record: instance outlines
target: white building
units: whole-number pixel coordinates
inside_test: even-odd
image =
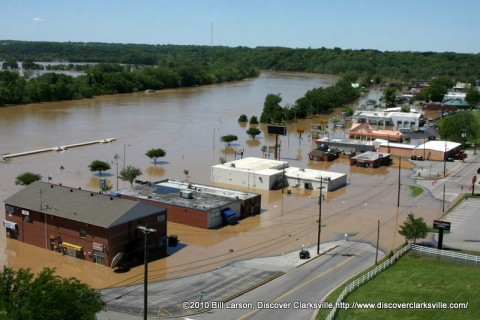
[[[421,113],[415,112],[402,112],[392,111],[378,110],[376,111],[357,111],[352,117],[352,122],[357,123],[368,123],[372,125],[389,126],[400,128],[410,128],[415,131],[418,131],[422,117]]]
[[[212,166],[212,178],[213,182],[228,184],[247,187],[252,187],[265,190],[272,190],[290,186],[308,189],[318,189],[320,186],[320,180],[322,177],[322,183],[325,190],[329,191],[337,189],[345,186],[347,181],[346,174],[293,167],[289,167],[288,162],[259,158],[250,157]]]

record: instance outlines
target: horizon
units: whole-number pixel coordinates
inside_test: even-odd
[[[164,0],[140,0],[133,3],[123,0],[85,0],[80,4],[72,0],[54,0],[43,2],[32,0],[12,1],[2,4],[3,12],[7,13],[0,21],[0,39],[23,41],[165,45],[234,47],[281,47],[295,49],[340,48],[344,50],[375,50],[385,52],[449,52],[475,54],[480,52],[480,19],[476,16],[480,9],[480,1],[470,0],[458,0],[453,7],[451,1],[441,0],[426,0],[422,1],[404,0],[401,4],[380,0],[351,1],[347,0],[329,1],[304,0],[300,2],[291,0],[240,1],[228,0],[185,0],[181,3]]]

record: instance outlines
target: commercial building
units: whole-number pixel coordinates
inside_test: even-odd
[[[378,110],[374,111],[356,111],[352,117],[352,123],[367,123],[371,125],[385,126],[401,128],[410,128],[415,131],[417,131],[421,125],[422,118],[423,118],[422,114],[414,112],[403,112],[383,110]]]
[[[362,153],[351,158],[350,159],[350,165],[355,165],[361,167],[369,167],[376,168],[382,166],[387,166],[391,164],[390,154],[386,153],[380,153],[369,151]]]
[[[295,186],[308,189],[317,189],[320,185],[320,179],[322,179],[323,187],[329,191],[337,189],[346,185],[346,176],[345,174],[326,171],[322,171],[303,168],[289,167],[288,162],[261,158],[250,157],[212,166],[212,180],[219,183],[235,185],[245,187],[251,187],[266,190],[273,190],[291,186]]]
[[[137,227],[146,226],[154,231],[148,234],[148,255],[150,259],[154,259],[166,256],[167,238],[167,212],[166,208],[128,200],[74,188],[37,181],[24,188],[5,200],[5,217],[3,224],[6,229],[7,237],[29,244],[107,266],[115,266],[111,263],[121,260],[134,264],[143,262],[144,242],[144,233]]]
[[[150,183],[146,183],[116,192],[111,194],[118,197],[144,202],[153,205],[157,205],[168,208],[168,221],[192,226],[201,228],[212,229],[231,224],[235,224],[239,219],[260,213],[261,209],[261,195],[256,193],[233,190],[204,185],[165,179],[162,181]]]
[[[456,142],[432,140],[417,146],[406,144],[389,143],[386,141],[381,142],[378,151],[381,153],[389,153],[392,155],[406,157],[416,156],[417,157],[421,157],[425,160],[430,160],[443,161],[449,158],[453,157],[453,155],[461,151],[461,144]]]

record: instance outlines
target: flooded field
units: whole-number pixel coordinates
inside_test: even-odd
[[[185,180],[183,169],[189,170],[188,181],[210,185],[211,166],[218,163],[220,157],[235,158],[233,148],[243,148],[245,156],[262,157],[261,147],[274,145],[275,138],[266,134],[266,127],[259,126],[263,133],[253,141],[246,133],[248,126],[238,123],[237,119],[242,114],[260,116],[265,96],[270,93],[280,93],[283,99],[282,104],[293,103],[307,91],[315,87],[332,85],[336,81],[335,77],[304,74],[263,73],[259,78],[220,85],[157,92],[99,97],[95,99],[0,108],[0,153],[13,153],[107,138],[117,138],[113,143],[84,146],[60,152],[55,151],[15,158],[8,163],[0,163],[0,197],[2,201],[20,189],[14,182],[16,176],[25,171],[39,173],[45,178],[52,176],[52,182],[94,191],[99,191],[99,178],[87,169],[90,162],[97,159],[110,162],[113,168],[104,175],[114,189],[128,187],[128,182],[117,181],[117,170],[128,164],[139,167],[144,174],[138,179],[156,181],[167,178]],[[316,118],[296,121],[288,126],[288,135],[281,138],[281,159],[294,166],[347,173],[347,187],[329,193],[322,204],[322,220],[321,243],[342,238],[346,233],[353,239],[375,244],[377,236],[377,224],[380,219],[380,247],[385,253],[399,245],[405,240],[398,235],[398,226],[410,212],[430,220],[440,215],[440,204],[426,192],[414,198],[410,194],[409,186],[416,182],[409,179],[411,164],[404,160],[400,171],[397,159],[392,166],[375,169],[350,167],[348,159],[339,159],[333,162],[317,162],[308,160],[307,154],[315,147],[314,140],[309,134],[310,124],[335,117],[334,113]],[[286,190],[264,191],[248,188],[262,194],[262,213],[218,230],[206,230],[172,223],[168,223],[168,235],[177,235],[180,242],[178,248],[171,248],[170,257],[148,264],[150,281],[182,276],[219,267],[235,260],[299,250],[304,246],[317,244],[319,209],[317,202],[318,192],[293,188],[289,194]],[[56,268],[59,275],[75,277],[97,288],[143,282],[143,266],[135,268],[126,273],[114,273],[110,268],[82,261],[6,238],[4,228],[0,230],[0,264],[15,268],[28,267],[37,272],[45,266]],[[149,148],[162,148],[168,153],[155,164],[144,154]],[[239,139],[228,149],[220,140],[220,135],[235,134]],[[330,136],[341,137],[345,135],[343,128],[330,131]],[[303,139],[299,139],[297,129],[305,129]],[[379,93],[372,92],[372,99],[378,99]],[[399,193],[399,175],[401,184]]]

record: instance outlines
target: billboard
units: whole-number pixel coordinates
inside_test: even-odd
[[[268,134],[277,135],[281,135],[285,136],[287,133],[287,127],[285,126],[273,125],[269,125],[268,124],[267,129]]]

